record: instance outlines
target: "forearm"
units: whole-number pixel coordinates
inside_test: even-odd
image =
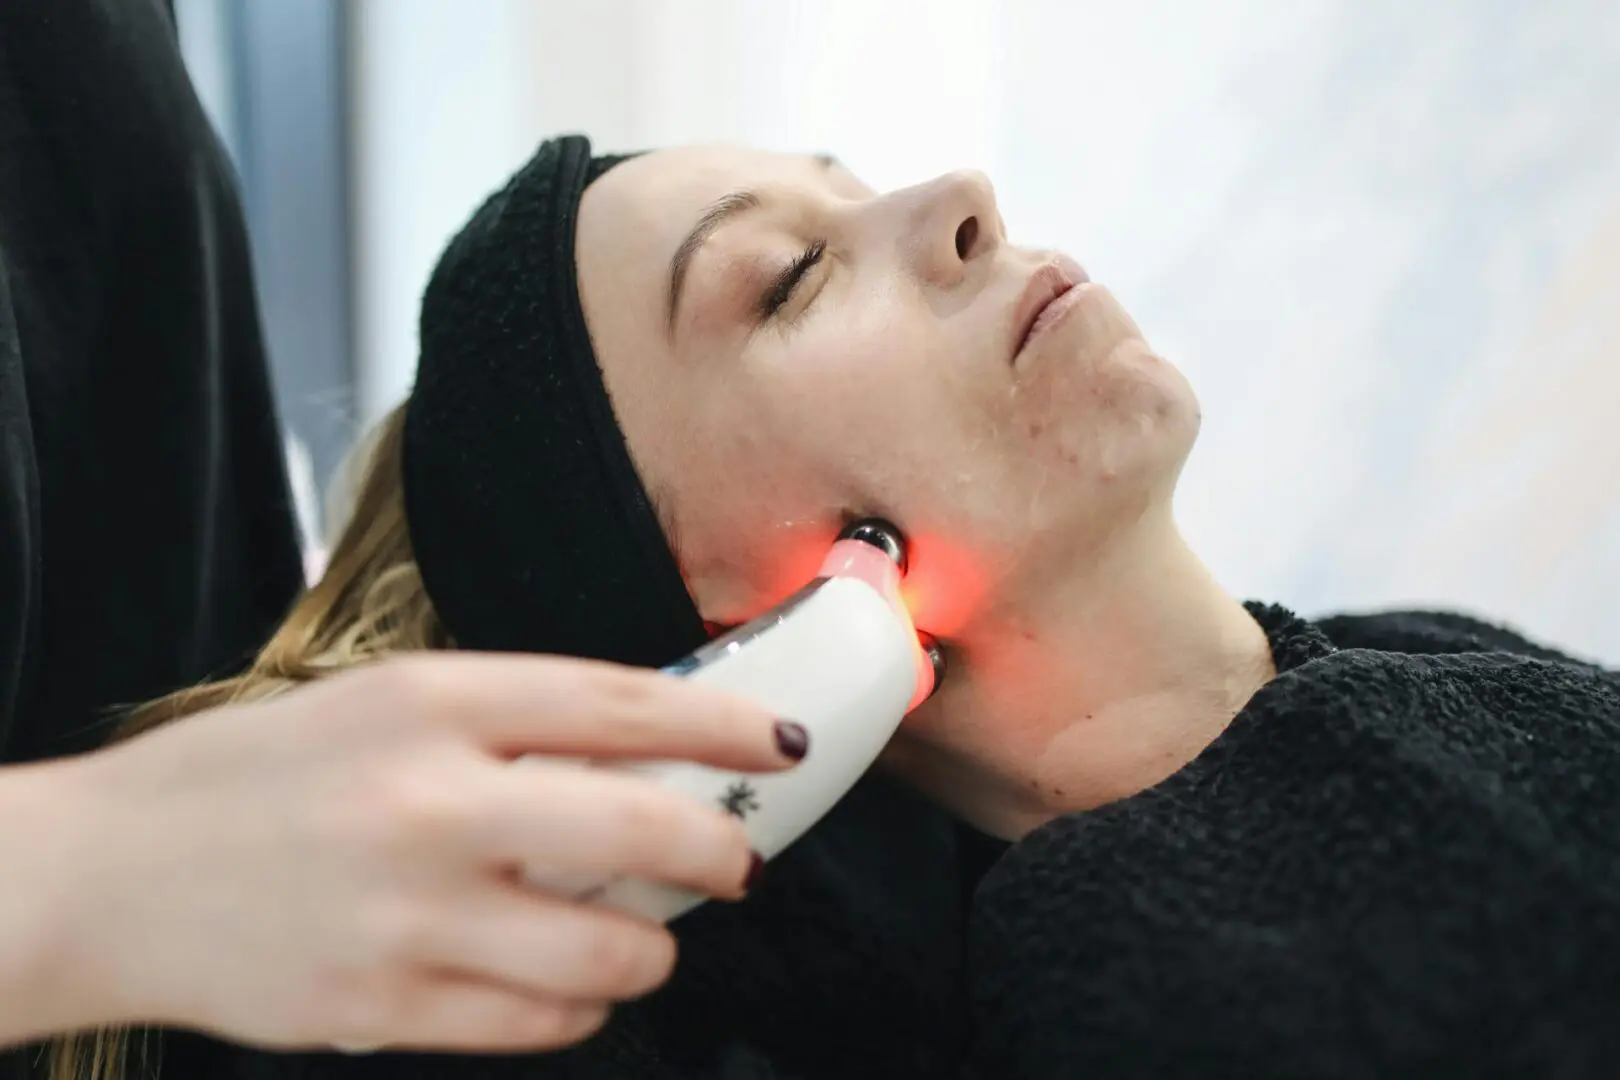
[[[83,788],[79,762],[66,762],[0,769],[0,1048],[103,1022],[101,989],[82,963],[81,915],[92,903],[111,899],[89,895],[96,887],[89,863],[92,833],[89,800],[79,796]]]

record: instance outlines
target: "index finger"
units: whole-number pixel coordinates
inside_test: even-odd
[[[469,734],[494,754],[515,757],[530,753],[597,759],[689,760],[728,770],[761,772],[785,769],[806,755],[809,739],[803,727],[743,699],[675,676],[596,661],[542,656],[447,654],[414,658],[407,689],[436,722],[450,723]]]

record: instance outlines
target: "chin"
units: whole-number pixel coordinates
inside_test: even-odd
[[[1069,415],[1069,434],[1089,434],[1096,454],[1097,476],[1104,481],[1138,479],[1148,481],[1167,470],[1178,472],[1191,450],[1201,426],[1201,410],[1192,386],[1178,368],[1151,350],[1143,340],[1135,339],[1118,344],[1103,362],[1078,374],[1067,398],[1083,405]],[[1077,462],[1084,466],[1086,454]]]
[[[1024,514],[1011,515],[1026,523],[1029,535],[1043,534],[1063,549],[1061,558],[1071,558],[1076,545],[1083,547],[1105,542],[1108,535],[1169,501],[1199,433],[1202,412],[1191,384],[1174,365],[1153,351],[1131,323],[1128,331],[1101,348],[1076,339],[1049,353],[1042,366],[1032,371],[1021,400],[1028,411],[1028,461],[1034,469],[1013,486]]]
[[[1043,456],[1073,479],[1067,487],[1071,497],[1050,508],[1057,519],[1047,523],[1059,533],[1104,534],[1111,530],[1098,528],[1100,521],[1120,526],[1149,512],[1152,507],[1168,503],[1199,434],[1202,412],[1192,387],[1179,370],[1137,342],[1116,349],[1105,370],[1092,371],[1084,399],[1093,407],[1073,410]]]
[[[1157,440],[1165,444],[1165,451],[1174,457],[1178,469],[1190,453],[1201,428],[1201,407],[1193,387],[1177,367],[1149,352],[1143,372],[1143,388],[1148,426],[1157,430]]]
[[[1134,423],[1124,425],[1123,435],[1134,442],[1136,485],[1166,498],[1171,494],[1196,442],[1201,425],[1201,408],[1191,385],[1179,369],[1161,358],[1154,356],[1144,362],[1134,401],[1136,405]]]

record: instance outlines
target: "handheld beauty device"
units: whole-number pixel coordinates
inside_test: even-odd
[[[918,634],[898,590],[906,565],[905,541],[888,523],[869,519],[846,527],[809,584],[765,615],[720,637],[663,670],[752,700],[775,715],[804,724],[810,735],[807,758],[786,772],[761,775],[740,774],[684,762],[651,762],[609,766],[654,779],[663,786],[718,807],[740,819],[755,850],[767,860],[776,856],[826,814],[872,765],[907,713],[932,694],[943,674],[943,657],[936,644]],[[703,896],[669,886],[635,879],[583,880],[530,867],[524,877],[532,885],[665,922],[702,903]]]
[[[871,518],[846,527],[830,550],[817,576],[808,585],[761,617],[722,636],[664,669],[754,701],[776,716],[803,724],[810,733],[808,756],[786,772],[758,775],[735,773],[681,761],[599,765],[647,777],[668,788],[716,806],[740,819],[755,851],[768,860],[779,854],[826,814],[868,770],[910,710],[932,695],[944,673],[943,655],[936,643],[916,631],[898,589],[908,561],[904,539],[892,525]],[[704,896],[663,884],[625,878],[600,879],[529,866],[522,876],[529,885],[666,923],[701,903]],[[341,1052],[364,1055],[377,1047],[341,1044]]]

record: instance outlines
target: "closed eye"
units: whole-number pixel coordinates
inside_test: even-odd
[[[759,305],[759,313],[762,320],[775,316],[789,301],[808,272],[819,263],[825,254],[826,242],[818,240],[810,245],[776,277],[762,296]]]

